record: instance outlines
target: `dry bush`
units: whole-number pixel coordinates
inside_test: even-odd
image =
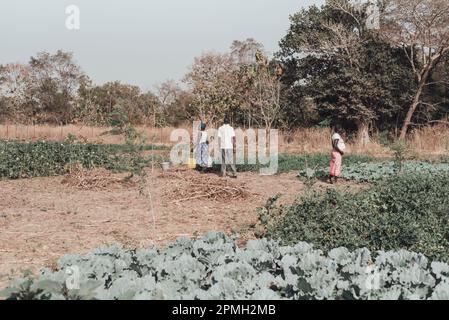
[[[245,183],[203,174],[199,174],[190,170],[177,169],[177,170],[163,173],[158,177],[177,180],[174,188],[167,193],[167,197],[177,203],[185,202],[196,199],[207,199],[215,201],[233,201],[246,199],[250,194]]]
[[[80,164],[74,164],[67,166],[68,173],[63,177],[62,183],[75,188],[83,190],[102,190],[110,188],[114,186],[122,186],[124,185],[131,186],[135,184],[133,181],[123,179],[115,176],[109,171],[103,168],[86,169]]]

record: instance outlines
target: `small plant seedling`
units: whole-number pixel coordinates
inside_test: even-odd
[[[391,149],[394,153],[394,162],[397,175],[398,174],[402,172],[404,161],[408,158],[410,151],[407,145],[404,141],[397,141],[390,147]]]

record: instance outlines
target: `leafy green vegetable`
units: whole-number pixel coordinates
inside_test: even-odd
[[[312,168],[317,167],[324,167],[329,166],[330,159],[330,155],[326,154],[312,154],[300,155],[280,154],[278,160],[278,172],[283,173],[291,171],[304,170],[308,167]],[[349,155],[345,157],[345,164],[349,164],[368,163],[378,161],[380,160],[376,158],[371,156]],[[248,164],[242,165],[237,166],[238,170],[242,172],[256,172],[265,166],[259,163],[252,165]]]
[[[69,164],[80,163],[86,168],[99,167],[104,167],[111,170],[124,171],[128,170],[132,163],[136,158],[132,153],[133,146],[129,145],[109,145],[76,143],[71,141],[59,142],[44,142],[46,141],[32,142],[0,141],[0,178],[16,179],[46,176],[53,176],[60,175],[65,173]],[[143,165],[147,165],[152,161],[163,161],[162,157],[158,156],[151,156],[153,157],[142,158]],[[143,146],[141,150],[136,150],[139,152],[153,148],[153,146]]]
[[[402,174],[432,174],[449,173],[449,163],[438,163],[416,162],[408,162],[402,163],[400,171],[398,171],[398,166],[396,162],[373,163],[348,163],[345,161],[343,165],[342,174],[342,178],[359,182],[374,182],[386,179]],[[323,178],[329,175],[329,168],[321,168],[316,171],[316,176]],[[307,170],[301,170],[298,176],[301,178],[307,178]]]
[[[154,248],[139,250],[124,250],[119,247],[100,248],[85,256],[67,255],[59,259],[57,272],[47,269],[42,270],[40,277],[15,280],[3,293],[9,299],[137,299],[280,299],[448,299],[449,265],[439,262],[429,262],[425,256],[404,250],[372,253],[366,249],[349,250],[345,248],[333,249],[326,255],[309,244],[301,242],[291,246],[282,246],[277,241],[263,239],[249,241],[245,248],[238,248],[233,240],[220,233],[213,232],[196,241],[182,237],[162,251]],[[72,280],[73,272],[66,272],[75,266],[79,272],[74,284]],[[78,286],[73,289],[67,283]]]

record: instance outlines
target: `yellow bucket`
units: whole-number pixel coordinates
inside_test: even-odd
[[[189,167],[187,168],[194,169],[196,168],[196,159],[192,158],[189,158],[187,166]]]

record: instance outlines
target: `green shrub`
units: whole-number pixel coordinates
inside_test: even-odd
[[[3,293],[8,299],[100,299],[104,300],[121,299],[256,299],[261,300],[284,299],[449,299],[449,265],[437,262],[430,263],[424,255],[405,251],[372,253],[366,249],[349,250],[345,248],[333,249],[326,255],[306,243],[299,243],[294,246],[281,246],[276,242],[264,239],[251,241],[241,250],[232,240],[220,233],[211,233],[196,241],[181,237],[166,249],[126,250],[116,247],[98,249],[86,256],[68,255],[61,258],[58,263],[58,270],[43,269],[38,279],[27,278],[15,280]]]
[[[404,175],[382,182],[368,190],[362,191],[356,194],[338,192],[334,190],[329,190],[324,193],[317,193],[305,197],[288,207],[273,207],[272,203],[260,212],[270,238],[281,239],[285,243],[295,243],[299,241],[304,241],[312,243],[325,250],[329,250],[336,247],[343,246],[353,249],[361,247],[366,247],[372,250],[393,250],[404,249],[420,252],[433,259],[449,261],[449,190],[449,174],[444,175]]]

